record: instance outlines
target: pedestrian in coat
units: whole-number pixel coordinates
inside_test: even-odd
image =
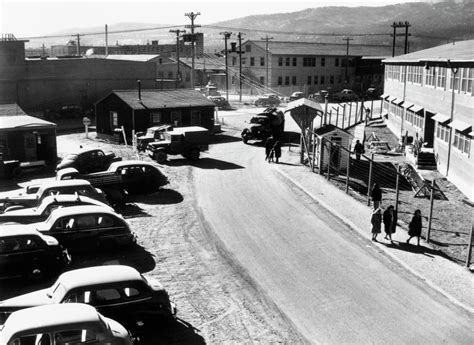
[[[422,219],[421,212],[418,208],[414,213],[414,214],[409,224],[409,229],[408,233],[409,237],[406,242],[409,244],[409,242],[413,237],[417,237],[417,243],[418,247],[420,244],[420,240],[422,229]]]
[[[359,161],[361,157],[361,155],[364,151],[364,148],[363,143],[362,145],[358,139],[354,147],[354,151],[356,155],[356,160]]]
[[[371,233],[372,231],[372,241],[377,241],[377,237],[381,232],[382,215],[381,208],[377,208],[373,211],[371,219],[372,228]]]
[[[371,196],[373,203],[373,209],[375,210],[380,207],[381,207],[382,193],[382,192],[379,185],[376,183],[375,182],[371,191]]]
[[[271,137],[267,139],[265,143],[265,155],[266,153],[265,160],[267,160],[269,162],[273,162],[273,154],[274,156],[273,147],[274,143],[272,138]]]
[[[390,205],[385,211],[383,214],[384,231],[386,232],[385,239],[390,240],[393,244],[392,236],[393,232],[394,234],[396,230],[397,218],[397,213],[393,205]]]
[[[280,141],[276,141],[273,147],[274,154],[276,163],[278,163],[281,156],[281,143]]]

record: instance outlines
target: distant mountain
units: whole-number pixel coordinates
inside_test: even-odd
[[[336,43],[343,43],[341,33],[352,38],[351,44],[373,44],[392,45],[393,22],[409,22],[410,44],[410,52],[446,43],[453,40],[474,39],[474,4],[472,0],[452,1],[426,3],[420,2],[407,3],[378,7],[328,7],[312,8],[292,13],[261,15],[254,15],[203,26],[196,31],[204,33],[206,51],[215,51],[223,49],[224,44],[221,32],[225,30],[236,33],[240,31],[244,33],[243,39],[261,39],[267,35],[278,41],[306,41]],[[109,44],[145,44],[157,39],[161,43],[171,43],[175,41],[175,35],[169,31],[173,24],[127,23],[109,25]],[[104,45],[105,40],[104,27],[68,29],[54,34],[65,37],[44,39],[40,40],[47,46],[53,44],[65,44],[75,33],[100,33],[96,35],[88,35],[81,37],[81,45]],[[403,46],[404,37],[397,37],[397,47]],[[398,29],[397,34],[403,34],[405,29]],[[233,35],[230,41],[235,41],[237,36]],[[123,32],[142,29],[144,31]]]

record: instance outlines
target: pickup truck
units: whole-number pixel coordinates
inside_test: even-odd
[[[110,202],[119,201],[126,195],[143,194],[148,194],[156,192],[161,187],[169,183],[168,179],[159,169],[155,164],[149,162],[136,160],[127,160],[121,161],[113,162],[106,171],[88,174],[80,174],[75,168],[68,168],[57,171],[56,180],[62,180],[81,179],[89,181],[95,187],[99,187],[103,190]]]
[[[173,125],[165,124],[167,125],[155,126],[148,128],[146,132],[139,132],[136,134],[137,138],[137,147],[138,151],[145,151],[147,146],[150,142],[157,141],[161,140],[161,133],[167,131],[169,131],[173,129]]]
[[[79,151],[73,152],[66,154],[59,164],[56,166],[56,171],[66,168],[74,168],[82,174],[84,174],[106,170],[112,162],[121,160],[121,157],[116,157],[113,152],[105,152],[100,149],[94,148],[82,149],[82,147]]]
[[[208,150],[210,139],[210,133],[208,129],[196,126],[189,127],[175,127],[172,131],[162,132],[162,140],[156,142],[152,142],[148,144],[146,151],[148,155],[161,164],[166,161],[168,155],[181,155],[186,158],[193,160],[197,160],[200,156],[200,152]]]

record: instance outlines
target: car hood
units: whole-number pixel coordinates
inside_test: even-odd
[[[155,278],[153,276],[145,275],[144,276],[146,279],[151,288],[155,291],[165,291],[165,289],[161,283]]]
[[[38,290],[32,292],[1,301],[0,304],[0,312],[7,312],[21,309],[29,307],[53,304],[55,301],[46,294],[51,290],[48,288],[44,289]]]

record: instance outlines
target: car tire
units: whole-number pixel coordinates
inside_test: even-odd
[[[167,159],[167,153],[162,150],[157,150],[153,155],[154,160],[158,162],[159,164],[163,164]]]
[[[200,156],[200,152],[199,149],[195,148],[191,149],[191,150],[189,154],[189,159],[192,160],[198,160]]]
[[[242,140],[244,144],[248,144],[247,143],[249,139],[249,137],[250,131],[248,129],[244,129],[241,134]]]

